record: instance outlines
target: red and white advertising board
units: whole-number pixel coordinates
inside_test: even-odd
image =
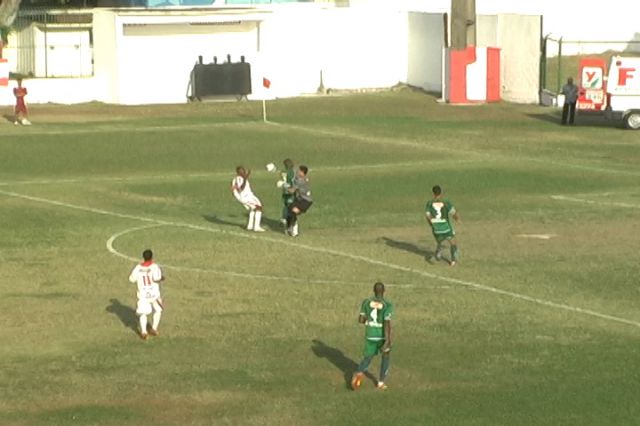
[[[448,102],[454,104],[459,104],[479,102],[496,102],[501,99],[500,60],[500,49],[489,47],[468,47],[461,50],[447,50],[445,61],[445,97]]]

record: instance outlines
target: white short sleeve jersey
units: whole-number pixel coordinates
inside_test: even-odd
[[[162,279],[162,273],[160,267],[152,261],[148,262],[143,262],[135,266],[129,277],[129,282],[137,284],[137,293],[138,299],[146,299],[148,300],[160,298],[160,294],[159,283]]]
[[[242,176],[238,175],[232,180],[232,190],[234,195],[238,200],[245,199],[250,196],[253,195],[251,187],[249,181]],[[241,189],[243,184],[245,184],[244,189]]]

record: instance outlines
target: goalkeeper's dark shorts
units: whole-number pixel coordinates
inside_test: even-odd
[[[289,211],[293,211],[293,209],[297,207],[297,208],[300,212],[300,214],[305,212],[310,208],[313,203],[314,202],[301,198],[296,198],[288,207]]]

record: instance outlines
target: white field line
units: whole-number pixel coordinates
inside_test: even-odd
[[[594,205],[599,206],[631,208],[634,209],[640,209],[640,205],[636,204],[618,202],[608,201],[604,201],[592,200],[584,198],[574,197],[559,195],[552,195],[551,199],[558,201],[563,201]]]
[[[82,134],[116,133],[127,132],[132,134],[164,131],[203,130],[220,127],[234,127],[261,126],[262,122],[253,122],[247,121],[245,122],[240,122],[204,123],[179,125],[153,126],[117,125],[104,123],[96,124],[93,127],[84,129],[47,129],[45,124],[40,126],[36,125],[31,127],[27,130],[22,128],[18,131],[9,135],[13,137],[39,135],[59,135]]]
[[[165,180],[192,179],[209,178],[218,176],[223,177],[232,176],[234,173],[222,172],[211,172],[209,173],[179,174],[149,175],[145,175],[122,177],[110,177],[108,176],[95,178],[87,177],[72,178],[52,179],[47,179],[25,180],[0,182],[0,186],[35,185],[68,184],[102,182],[124,183],[137,181],[154,180]]]
[[[101,182],[118,183],[124,183],[141,181],[170,180],[182,180],[195,179],[193,180],[216,178],[225,179],[233,177],[234,171],[230,170],[229,172],[218,172],[179,174],[147,175],[116,177],[111,177],[107,176],[94,178],[88,177],[53,179],[43,179],[8,181],[0,182],[0,186],[37,185],[78,184]],[[337,171],[362,170],[384,169],[391,168],[411,167],[434,164],[432,161],[424,161],[380,163],[355,165],[346,165],[314,167],[309,169],[314,172]],[[472,162],[477,162],[474,160],[458,160],[456,161],[438,161],[436,165],[440,166],[444,164],[456,164]],[[261,170],[259,172],[275,176],[277,175]]]
[[[636,176],[640,176],[640,171],[584,165],[554,160],[543,159],[518,155],[507,155],[500,153],[483,151],[466,148],[461,149],[444,146],[435,146],[415,140],[401,138],[381,137],[348,132],[342,132],[295,125],[268,122],[268,124],[278,126],[308,133],[332,137],[336,138],[340,137],[366,143],[382,145],[401,146],[424,149],[432,151],[438,151],[467,156],[472,155],[483,158],[488,158],[495,161],[523,161],[574,169],[609,174],[618,174]]]
[[[171,265],[172,264],[162,263],[163,268],[181,271],[186,271],[202,273],[209,273],[242,278],[266,280],[289,281],[295,282],[317,284],[364,285],[371,284],[369,283],[348,281],[305,279],[295,277],[245,273],[206,268],[201,268]],[[106,243],[106,247],[109,252],[118,257],[134,262],[139,262],[140,258],[127,255],[117,250],[114,246],[115,241],[123,235],[157,227],[168,226],[163,224],[150,224],[126,229],[111,236]],[[388,287],[411,288],[416,286],[407,284],[397,284],[389,283]],[[450,286],[420,286],[421,289],[427,288],[432,289],[448,289],[453,288]],[[210,228],[203,228],[202,231],[215,232],[222,232],[221,230]],[[178,224],[173,226],[183,226]]]
[[[533,162],[565,168],[570,168],[600,173],[640,176],[640,171],[624,170],[617,168],[610,168],[577,164],[573,163],[542,159],[517,155],[512,156],[493,152],[487,152],[466,148],[462,149],[447,147],[443,145],[435,146],[421,142],[419,139],[413,140],[402,138],[383,137],[346,132],[319,129],[298,125],[284,124],[268,121],[267,125],[275,129],[280,128],[286,128],[303,132],[332,137],[356,140],[360,142],[394,146],[404,146],[461,155],[468,157],[472,155],[482,158],[488,158],[493,160],[524,161]],[[110,125],[98,125],[90,129],[45,130],[41,131],[31,129],[27,132],[12,133],[11,136],[30,135],[36,135],[40,134],[49,135],[87,134],[104,133],[129,132],[133,134],[138,133],[163,131],[204,130],[219,127],[233,127],[244,128],[248,126],[257,127],[264,127],[263,122],[228,122],[226,123],[208,123],[161,126],[121,127]]]
[[[517,234],[516,237],[523,238],[531,239],[548,240],[557,236],[557,234]]]
[[[416,269],[348,253],[321,247],[310,246],[283,239],[278,239],[266,236],[257,236],[247,233],[225,230],[214,230],[214,228],[206,227],[184,223],[166,221],[152,218],[115,212],[78,205],[63,202],[9,191],[0,190],[0,194],[16,198],[82,211],[122,218],[163,225],[181,226],[190,229],[211,232],[218,232],[239,237],[272,242],[297,248],[331,255],[341,258],[347,258],[363,262],[368,264],[380,266],[395,270],[411,273],[424,277],[448,283],[472,288],[548,307],[582,314],[611,321],[640,327],[640,322],[635,321],[565,304],[550,301],[510,291],[504,290],[478,283],[440,275]]]

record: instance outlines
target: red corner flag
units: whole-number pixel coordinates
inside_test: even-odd
[[[268,89],[269,89],[271,84],[270,80],[264,77],[263,78],[263,86]]]

